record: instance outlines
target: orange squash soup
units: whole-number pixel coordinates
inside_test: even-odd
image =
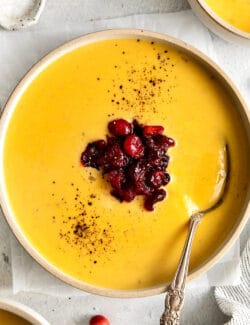
[[[205,0],[205,1],[217,15],[231,25],[237,28],[242,31],[250,33],[250,1],[248,0]]]
[[[100,287],[125,290],[150,287],[166,283],[174,274],[187,232],[190,213],[195,210],[208,207],[215,199],[226,171],[224,147],[228,145],[231,163],[229,190],[222,205],[206,217],[199,227],[192,251],[190,270],[194,270],[208,259],[221,245],[236,223],[245,200],[249,174],[249,155],[246,135],[233,101],[219,81],[199,62],[169,45],[138,39],[113,39],[87,44],[65,54],[44,68],[22,94],[9,121],[4,138],[3,164],[4,178],[9,204],[17,222],[28,240],[53,266],[76,279]],[[100,171],[82,166],[80,162],[81,154],[89,142],[105,138],[108,133],[107,123],[117,118],[122,118],[131,121],[135,119],[146,125],[163,125],[166,134],[176,140],[176,145],[168,150],[170,161],[167,169],[171,177],[170,183],[166,186],[167,198],[156,205],[155,210],[151,212],[144,210],[142,196],[129,203],[119,201],[110,194],[110,185]]]
[[[31,325],[31,323],[18,316],[14,314],[4,310],[0,310],[0,324],[5,325]]]

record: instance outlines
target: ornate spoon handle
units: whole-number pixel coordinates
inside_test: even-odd
[[[160,321],[160,325],[179,325],[180,321],[180,312],[183,304],[186,279],[188,271],[189,265],[190,255],[193,239],[198,225],[201,220],[203,213],[195,213],[191,218],[189,230],[188,234],[178,266],[178,267],[173,280],[167,289],[166,297],[165,302],[165,310],[161,317]]]

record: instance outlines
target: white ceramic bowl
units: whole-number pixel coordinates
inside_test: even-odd
[[[247,107],[237,89],[221,69],[206,56],[189,45],[183,42],[162,34],[141,30],[124,30],[110,30],[89,34],[76,39],[60,47],[49,54],[36,64],[26,75],[16,88],[7,103],[0,121],[0,156],[3,151],[3,147],[5,134],[10,119],[17,103],[20,97],[29,85],[37,76],[37,75],[51,63],[72,50],[90,43],[102,40],[122,38],[146,39],[152,41],[159,42],[170,46],[194,58],[208,69],[225,87],[235,103],[235,109],[237,109],[241,117],[242,123],[242,127],[246,129],[249,146],[250,148],[250,119],[248,115]],[[34,246],[27,239],[16,221],[8,200],[3,179],[3,169],[2,162],[0,159],[0,202],[5,216],[11,228],[19,241],[32,257],[48,271],[63,281],[69,284],[85,291],[100,295],[115,297],[142,297],[161,293],[166,290],[166,284],[151,288],[136,290],[113,290],[94,286],[76,279],[52,265],[45,257],[40,254]],[[248,197],[244,203],[244,205],[236,223],[230,234],[218,250],[214,252],[208,260],[190,273],[187,280],[193,279],[205,272],[215,264],[229,248],[238,237],[246,222],[249,214],[250,186],[250,180],[247,188],[249,188]]]
[[[35,311],[28,307],[18,302],[5,298],[0,298],[0,309],[3,310],[7,311],[16,315],[26,320],[32,324],[33,325],[50,325],[44,318]],[[2,324],[0,325],[4,325],[6,324]]]
[[[189,3],[192,9],[199,19],[213,32],[225,40],[232,43],[238,43],[236,44],[246,45],[250,46],[250,33],[245,32],[231,25],[215,13],[207,3],[203,0],[188,0]]]

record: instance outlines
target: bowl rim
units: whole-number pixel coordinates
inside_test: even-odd
[[[6,298],[1,297],[0,300],[0,310],[4,310],[14,314],[20,317],[29,322],[33,325],[49,325],[49,323],[39,314],[36,311],[25,305],[16,301]]]
[[[41,71],[54,61],[65,54],[79,47],[95,42],[103,40],[125,38],[135,39],[139,38],[162,43],[171,46],[192,57],[205,66],[217,76],[224,84],[237,104],[238,109],[242,117],[245,124],[248,139],[250,144],[250,115],[247,109],[247,106],[237,88],[219,66],[213,62],[210,58],[192,46],[178,39],[160,33],[139,29],[109,29],[84,35],[74,39],[64,44],[50,52],[40,60],[27,72],[23,78],[17,85],[10,96],[4,108],[0,121],[0,152],[3,152],[4,140],[9,121],[17,103],[22,94],[25,90]],[[64,282],[74,287],[93,294],[109,297],[118,298],[134,298],[150,296],[165,292],[168,284],[164,284],[153,287],[141,289],[120,290],[98,287],[79,280],[60,270],[46,259],[29,241],[25,236],[15,220],[14,213],[11,209],[4,183],[3,161],[1,154],[0,165],[0,205],[4,215],[11,229],[19,242],[30,255],[47,271]],[[217,250],[203,263],[189,274],[187,280],[189,281],[208,271],[225,253],[232,245],[239,235],[247,221],[250,210],[250,191],[248,191],[248,196],[237,222],[225,240]]]
[[[222,18],[207,4],[206,0],[188,0],[192,2],[192,3],[196,2],[200,7],[200,9],[204,11],[214,23],[218,25],[225,30],[235,36],[240,37],[246,40],[249,40],[250,42],[250,32],[247,32],[240,29],[232,25]]]

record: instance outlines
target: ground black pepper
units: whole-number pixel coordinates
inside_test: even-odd
[[[66,202],[73,202],[68,197],[67,201],[64,196],[59,199],[59,203],[55,196],[55,205],[60,207],[62,205],[63,213],[51,216],[52,223],[55,223],[63,225],[59,232],[59,238],[65,241],[69,246],[77,248],[79,251],[79,259],[83,256],[89,257],[93,264],[97,264],[101,254],[103,263],[103,256],[102,252],[105,251],[107,255],[113,252],[112,243],[114,236],[111,223],[106,223],[105,230],[97,220],[101,217],[95,213],[95,200],[99,200],[95,193],[91,193],[88,198],[84,197],[79,186],[76,186],[73,182],[68,184],[73,190],[73,198],[75,203],[72,210],[72,204]],[[54,180],[52,183],[57,184]],[[70,210],[70,213],[65,213]],[[66,212],[64,211],[66,206]]]
[[[118,80],[112,80],[114,92],[110,92],[111,98],[111,103],[115,106],[117,110],[123,111],[127,111],[133,108],[137,111],[137,117],[140,117],[143,112],[151,110],[156,113],[159,100],[159,98],[167,104],[171,103],[173,100],[173,96],[164,97],[160,95],[164,92],[169,94],[175,86],[174,84],[168,85],[168,77],[173,74],[174,63],[171,63],[171,58],[167,56],[168,50],[164,49],[155,53],[155,62],[150,65],[147,61],[147,56],[145,56],[145,64],[141,67],[130,65],[128,64],[127,70],[126,72],[129,85],[125,87]],[[126,56],[126,52],[124,49],[121,54]],[[149,44],[154,45],[153,41]],[[156,50],[154,46],[152,50]],[[134,95],[130,92],[133,91]],[[138,42],[137,38],[136,42]]]

